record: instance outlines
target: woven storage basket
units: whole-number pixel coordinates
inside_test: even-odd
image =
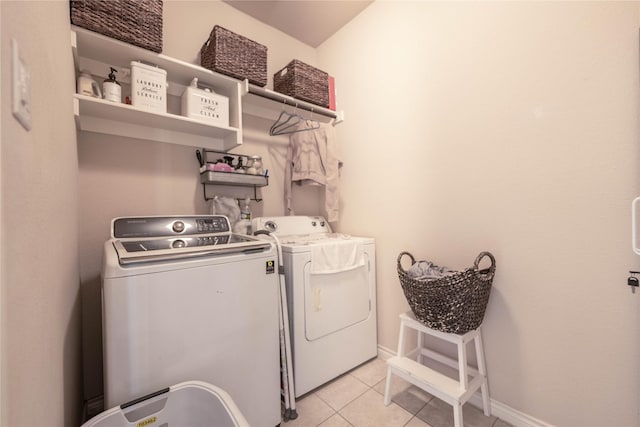
[[[212,30],[208,39],[200,50],[201,60],[201,65],[207,69],[239,79],[246,79],[251,83],[263,87],[267,84],[267,47],[217,25]]]
[[[162,14],[163,0],[111,0],[107,1],[95,0],[70,0],[71,21],[73,24],[121,41],[159,53],[162,49],[163,18]]]
[[[463,334],[478,328],[482,323],[489,298],[493,279],[495,272],[495,259],[491,253],[483,252],[478,255],[473,266],[461,272],[457,272],[437,279],[417,279],[410,277],[401,264],[401,258],[405,255],[410,257],[412,265],[416,263],[415,259],[409,252],[400,252],[397,261],[397,269],[401,285],[407,300],[416,318],[430,328],[447,333]],[[478,265],[484,257],[488,257],[491,261],[490,268],[479,270]]]
[[[274,74],[274,90],[283,94],[324,107],[329,107],[329,78],[328,73],[306,64],[301,61],[293,59],[286,67]]]

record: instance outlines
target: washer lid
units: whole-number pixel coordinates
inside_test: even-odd
[[[271,246],[270,242],[249,236],[232,233],[216,234],[194,236],[151,238],[142,240],[134,239],[112,239],[113,245],[118,256],[119,263],[122,265],[136,263],[182,259],[205,256],[211,256],[238,253],[247,253],[268,250]]]
[[[113,219],[111,231],[113,245],[118,256],[118,260],[121,265],[135,263],[169,260],[236,253],[267,250],[271,244],[264,240],[242,234],[232,233],[228,217],[221,215],[179,216],[122,217]]]

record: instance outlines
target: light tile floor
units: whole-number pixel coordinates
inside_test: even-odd
[[[451,406],[396,376],[392,379],[392,403],[388,406],[384,406],[383,399],[386,380],[386,361],[377,357],[298,399],[296,403],[298,418],[281,423],[281,427],[403,427],[453,427],[453,411]],[[493,416],[486,417],[480,409],[467,402],[463,407],[464,426],[475,427],[509,427],[510,425]]]

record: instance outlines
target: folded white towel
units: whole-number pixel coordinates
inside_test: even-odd
[[[312,248],[311,270],[311,274],[330,274],[354,269],[365,264],[364,251],[362,243],[350,240],[330,240],[325,242],[314,244]]]

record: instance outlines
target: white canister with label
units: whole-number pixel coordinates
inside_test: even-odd
[[[215,93],[212,89],[208,88],[201,89],[198,85],[198,78],[193,78],[190,85],[186,87],[181,99],[182,115],[195,119],[208,122],[213,125],[220,126],[229,126],[229,101],[228,97]]]
[[[167,71],[158,67],[149,65],[136,61],[131,61],[131,97],[132,105],[138,108],[157,113],[167,113]]]

